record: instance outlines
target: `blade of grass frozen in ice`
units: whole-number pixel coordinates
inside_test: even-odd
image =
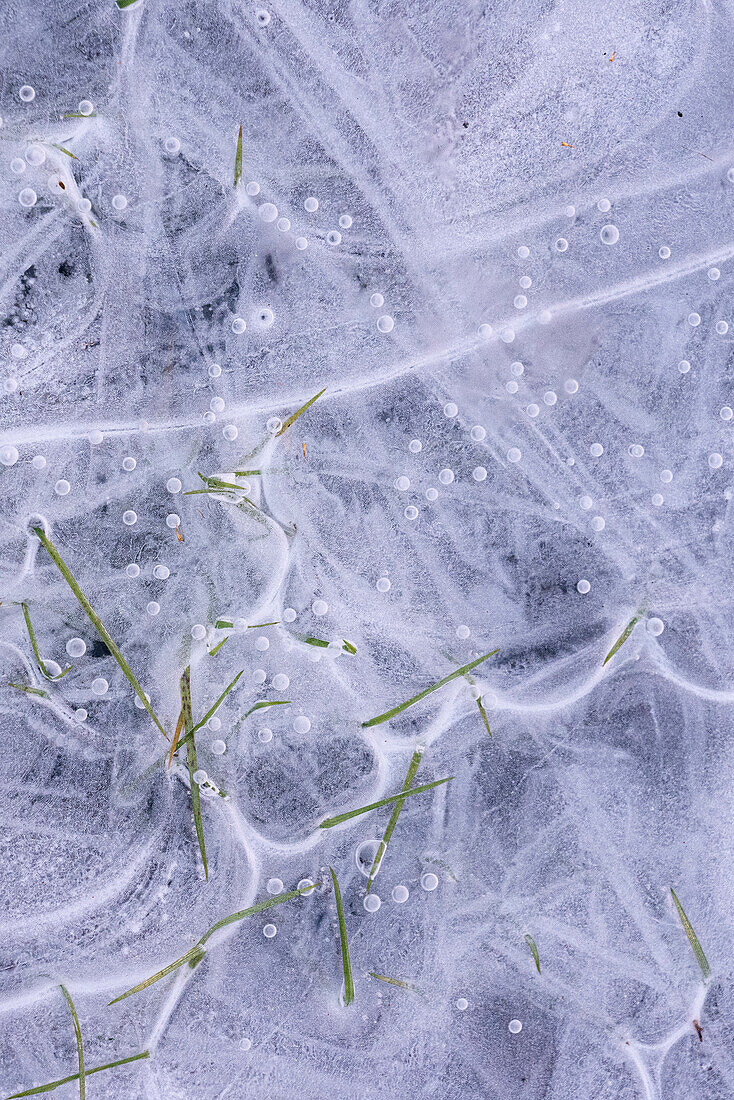
[[[706,980],[711,976],[711,969],[707,959],[696,934],[673,888],[671,887],[671,893],[681,922],[704,978]]]
[[[21,684],[13,682],[9,682],[8,685],[10,687],[28,694],[34,695],[46,698],[50,698],[49,694],[45,690],[28,685]]]
[[[119,9],[123,9],[131,6],[137,2],[137,0],[116,0],[116,3]]]
[[[291,701],[285,700],[277,700],[275,701],[261,701],[253,705],[243,716],[243,718],[247,718],[256,711],[274,706],[289,705]]]
[[[24,601],[21,605],[29,638],[34,656],[39,669],[44,677],[50,681],[58,681],[70,671],[73,666],[69,665],[60,673],[56,675],[52,675],[48,670],[41,656],[36,637],[31,621],[29,610]]]
[[[243,147],[242,127],[240,124],[236,147],[234,173],[234,188],[236,189],[242,178],[243,170]]]
[[[439,867],[447,873],[453,882],[458,882],[458,878],[450,865],[443,860],[433,857],[424,857],[424,862]]]
[[[79,1073],[70,1075],[58,1080],[20,1092],[11,1095],[5,1100],[20,1100],[25,1097],[37,1095],[52,1091],[64,1084],[79,1080]],[[85,1076],[89,1077],[94,1074],[145,1059],[150,1058],[150,1054],[147,1050],[138,1054],[121,1059],[85,1070]]]
[[[492,733],[489,724],[487,714],[482,702],[482,698],[480,696],[476,701],[483,722],[489,736],[492,737]]]
[[[603,666],[613,657],[630,636],[635,626],[640,619],[641,613],[638,612],[628,623],[609,651],[604,659]]]
[[[295,412],[283,422],[279,430],[275,434],[275,438],[281,435],[326,391],[326,387],[310,399]]]
[[[366,894],[370,892],[376,873],[381,863],[403,807],[404,799],[398,799],[394,805],[392,813],[375,855],[369,875]],[[417,750],[413,753],[403,785],[403,791],[409,790],[421,761],[423,752]]]
[[[391,719],[435,691],[474,668],[498,652],[500,650],[496,649],[461,667],[406,701],[394,707],[388,711],[362,723],[363,728],[375,726]]]
[[[169,755],[168,754],[167,766],[170,767],[172,762],[174,753],[178,747],[179,739],[183,726],[183,711],[181,710],[179,714]]]
[[[198,769],[192,712],[190,684],[190,666],[187,666],[181,676],[180,687],[181,708],[183,716],[183,724],[186,735],[187,763],[190,781],[190,791],[196,832],[206,877],[208,882],[208,869],[202,819],[199,788],[194,776]]]
[[[343,643],[343,647],[345,651],[353,655],[356,655],[357,651],[356,647],[351,643],[345,639],[342,639]]]
[[[88,118],[97,117],[97,111],[93,111],[88,114],[84,114],[80,112],[72,112],[66,113],[62,116],[64,119],[77,118]]]
[[[229,639],[230,635],[226,635],[212,650],[209,651],[209,655],[212,656],[216,655],[223,646]]]
[[[83,1046],[83,1042],[79,1020],[73,1000],[68,990],[65,985],[61,984],[60,987],[64,997],[67,1002],[71,1015],[74,1029],[77,1048],[78,1062],[78,1075],[80,1100],[85,1100],[86,1089],[85,1080],[85,1070]]]
[[[233,622],[226,620],[217,620],[215,624],[215,629],[233,629]]]
[[[280,621],[273,621],[271,622],[267,622],[256,624],[247,625],[247,629],[257,629],[267,627],[273,625],[280,625]]]
[[[424,993],[413,984],[402,980],[393,978],[370,971],[369,975],[380,981],[417,994],[424,997]]]
[[[78,159],[72,152],[63,146],[55,143],[51,143],[52,147],[53,147],[62,152],[66,155],[72,159]]]
[[[344,1002],[346,1006],[353,1002],[355,994],[352,974],[344,912],[340,888],[335,871],[330,867],[336,902],[340,939],[344,980]]]
[[[33,529],[89,618],[113,657],[120,667],[146,710],[161,733],[167,738],[165,730],[152,708],[142,688],[121,652],[92,606],[84,595],[73,575],[53,544],[47,537],[41,527],[34,527]]]
[[[538,947],[534,939],[530,934],[525,934],[524,938],[530,950],[534,960],[538,973],[541,973],[541,970]]]
[[[406,797],[410,797],[451,781],[454,776],[444,778],[392,795],[368,805],[328,818],[321,822],[320,828],[324,829],[333,827],[345,821],[397,801],[402,802]]]
[[[253,469],[251,470],[241,470],[234,471],[235,476],[239,477],[254,476],[262,474],[262,470],[258,469]]]
[[[296,636],[302,643],[317,647],[327,648],[331,645],[327,640],[313,636],[297,635]],[[342,647],[343,651],[352,654],[356,654],[357,650],[352,644],[342,639],[343,644]]]
[[[223,702],[236,685],[244,672],[243,668],[227,686],[201,720],[193,726],[192,733],[195,733],[205,725],[208,720],[212,717]]]
[[[110,1005],[117,1003],[159,981],[187,963],[195,965],[205,955],[204,946],[214,933],[229,925],[310,892],[314,889],[312,885],[277,895],[240,911],[237,911],[214,923],[193,947],[170,964],[109,1002]]]

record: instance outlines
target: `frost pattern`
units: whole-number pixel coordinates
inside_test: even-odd
[[[61,982],[79,1010],[87,1068],[149,1050],[151,1057],[89,1078],[89,1095],[163,1100],[313,1097],[565,1100],[720,1100],[731,1095],[731,963],[732,445],[731,269],[734,160],[729,139],[732,5],[706,1],[488,5],[283,0],[266,10],[228,1],[8,1],[3,18],[0,303],[2,353],[0,691],[4,887],[0,896],[0,1079],[3,1095],[75,1073],[76,1047]],[[124,654],[170,738],[179,713],[179,676],[190,663],[195,720],[245,671],[195,741],[210,880],[203,879],[184,758],[166,769],[167,744],[31,528],[43,526]],[[454,779],[405,801],[369,896],[366,884],[390,808],[321,831],[320,820],[399,791],[417,745],[424,749],[414,783]],[[112,1007],[106,1003],[183,954],[221,917],[295,888],[307,878],[317,889],[216,932],[202,959]],[[384,724],[361,725],[497,646],[500,653]],[[346,1006],[330,865],[341,883],[357,999]],[[705,981],[669,891],[673,886],[713,970]],[[21,603],[26,603],[44,667],[30,644]]]

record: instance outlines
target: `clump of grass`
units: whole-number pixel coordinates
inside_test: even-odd
[[[61,984],[60,987],[69,1007],[72,1019],[74,1029],[77,1048],[78,1062],[78,1075],[80,1100],[85,1100],[86,1091],[85,1080],[85,1067],[82,1035],[79,1020],[73,1000],[68,990],[65,985]]]
[[[384,798],[371,804],[328,818],[321,822],[320,828],[324,829],[333,827],[348,820],[397,801],[403,802],[405,798],[421,793],[451,781],[455,777],[447,777],[423,785],[412,788]]]
[[[56,675],[52,675],[48,670],[41,656],[34,629],[31,620],[27,604],[23,602],[21,605],[29,638],[34,656],[38,667],[43,676],[48,680],[53,682],[59,680],[69,672],[73,666],[69,665],[60,673]]]
[[[541,973],[541,970],[538,947],[534,939],[530,934],[525,934],[524,938],[530,950],[539,974]]]
[[[76,580],[56,548],[41,527],[34,527],[33,530],[52,559],[57,568],[66,581],[113,657],[123,672],[146,710],[163,736],[167,737],[165,730],[152,708],[142,688],[121,652],[92,606],[83,593]]]
[[[326,387],[310,399],[283,422],[280,428],[275,434],[276,437],[280,436],[312,405],[326,392]]]
[[[483,705],[481,696],[476,701],[483,722],[489,736],[492,737],[492,733],[489,724],[487,715],[486,710]]]
[[[345,920],[340,888],[335,871],[330,867],[336,902],[340,939],[344,980],[344,1003],[346,1007],[354,1001],[355,996]]]
[[[236,147],[234,173],[234,188],[236,189],[241,182],[243,171],[243,142],[242,127],[240,124]]]
[[[46,1084],[13,1094],[6,1100],[20,1100],[25,1097],[50,1092],[64,1084],[72,1082],[80,1078],[79,1072]],[[121,1059],[85,1070],[85,1077],[110,1069],[129,1064],[150,1057],[150,1053],[146,1050],[138,1054]]]
[[[231,924],[293,899],[314,889],[312,885],[283,893],[240,911],[235,912],[213,924],[197,942],[194,946],[170,964],[109,1002],[110,1005],[117,1003],[157,982],[186,964],[196,966],[205,955],[205,945],[214,933]]]
[[[640,611],[631,619],[613,645],[604,659],[603,666],[616,654],[621,647],[629,638],[635,626],[640,619],[642,612]]]
[[[198,769],[196,749],[194,736],[196,729],[193,723],[190,684],[190,666],[187,666],[181,676],[180,685],[181,711],[183,718],[183,727],[186,735],[187,761],[190,783],[190,791],[196,832],[204,868],[206,880],[208,881],[208,868],[202,820],[199,788],[194,776]]]
[[[711,969],[707,959],[696,934],[673,888],[671,887],[671,893],[678,914],[705,981],[711,976]]]
[[[403,806],[404,799],[400,798],[394,804],[392,813],[375,855],[369,874],[366,894],[370,892],[376,874],[380,866]],[[403,785],[403,791],[408,791],[411,787],[414,778],[422,758],[422,751],[415,750],[411,759]]]
[[[498,652],[500,650],[496,649],[461,667],[406,701],[394,707],[388,711],[362,723],[363,728],[375,726],[391,719],[432,693],[438,690],[453,680],[465,674]]]

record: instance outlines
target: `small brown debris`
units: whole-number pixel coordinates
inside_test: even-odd
[[[184,538],[180,531],[178,524],[176,527],[176,535],[179,542],[184,542]]]
[[[565,142],[561,142],[561,145],[564,147],[571,148],[575,148],[575,146]]]
[[[615,59],[616,53],[616,49],[609,58],[608,60],[611,62]]]
[[[703,1030],[698,1020],[694,1019],[693,1021],[693,1025],[698,1035],[699,1041],[702,1042],[703,1040]]]
[[[303,441],[302,445],[303,455],[305,459],[306,457],[306,443],[304,442]]]

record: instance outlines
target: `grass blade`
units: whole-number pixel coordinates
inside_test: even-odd
[[[9,681],[8,686],[17,690],[33,695],[40,696],[46,698],[50,698],[49,694],[45,690],[28,685],[21,684]]]
[[[212,656],[216,655],[223,646],[229,639],[229,635],[227,635],[211,650],[209,651],[209,655]]]
[[[481,696],[476,701],[483,722],[489,736],[492,737],[492,734],[485,708],[484,708]]]
[[[243,668],[235,677],[225,689],[212,706],[206,713],[202,719],[194,726],[191,732],[194,733],[204,726],[208,720],[212,717],[221,704],[235,686],[244,672]]]
[[[530,950],[534,960],[538,973],[541,974],[541,969],[538,949],[535,941],[531,935],[525,934],[524,938]]]
[[[363,728],[371,727],[382,723],[396,716],[428,695],[444,686],[453,680],[465,674],[499,651],[495,649],[456,670],[403,703],[376,717],[362,723]]]
[[[255,624],[251,624],[247,626],[247,629],[257,629],[267,627],[273,625],[280,625],[280,621],[273,621],[269,622]]]
[[[335,895],[338,919],[344,978],[344,1003],[346,1007],[353,1002],[355,997],[353,981],[344,913],[340,889],[337,877],[334,870],[330,867]]]
[[[170,964],[122,994],[108,1004],[112,1005],[146,988],[172,973],[187,963],[196,965],[205,955],[204,946],[214,933],[224,927],[310,892],[315,888],[313,884],[309,886],[280,894],[223,918],[213,924],[193,947],[183,955]]]
[[[673,888],[671,887],[671,892],[679,917],[704,978],[705,981],[711,976],[711,969],[705,954],[693,928]]]
[[[72,159],[78,159],[72,152],[63,146],[55,143],[51,143],[52,147],[53,147],[62,152]]]
[[[131,6],[137,2],[137,0],[116,0],[116,3],[119,9],[124,9]]]
[[[375,972],[368,972],[370,976],[385,983],[392,985],[405,990],[413,992],[423,997],[425,995],[416,986],[411,983],[379,974]]]
[[[242,128],[240,124],[236,148],[234,172],[234,187],[237,188],[241,181],[243,172]]]
[[[23,602],[21,605],[33,653],[40,671],[44,677],[50,681],[54,682],[59,680],[71,670],[72,666],[68,666],[60,673],[56,675],[52,675],[48,670],[41,656],[36,637],[31,621],[29,611],[27,605]]]
[[[78,1079],[80,1074],[76,1073],[41,1086],[34,1087],[24,1091],[13,1094],[6,1100],[20,1100],[25,1097],[46,1093],[54,1090],[60,1086]],[[150,1053],[146,1050],[141,1053],[85,1070],[86,1077],[108,1069],[111,1069],[150,1057]]]
[[[280,429],[275,433],[275,437],[280,436],[326,391],[326,387],[311,398],[295,412],[283,422]]]
[[[351,643],[345,639],[342,639],[343,643],[343,647],[345,651],[352,655],[356,655],[357,651],[356,647]]]
[[[183,711],[180,711],[176,726],[167,761],[167,766],[170,767],[173,759],[174,754],[179,745],[179,739],[183,726]]]
[[[186,735],[187,749],[187,763],[190,781],[190,791],[196,832],[206,877],[208,882],[208,869],[201,812],[200,795],[198,784],[194,778],[198,768],[194,735],[195,729],[193,725],[190,683],[190,666],[187,666],[181,676],[180,685],[181,708],[183,716],[183,724]]]
[[[405,799],[398,799],[395,803],[392,813],[384,834],[376,852],[369,875],[366,894],[370,892],[374,878],[381,863],[402,809]],[[403,786],[403,791],[409,791],[422,758],[422,752],[416,750],[412,756]]]
[[[161,733],[167,738],[165,730],[153,710],[142,688],[113,639],[78,585],[73,575],[53,544],[47,537],[42,528],[34,527],[33,529],[89,618],[100,636],[128,680],[146,710]]]
[[[233,622],[226,620],[217,620],[215,624],[215,629],[233,629]]]
[[[421,793],[450,781],[455,777],[448,777],[406,790],[405,790],[355,810],[348,811],[325,820],[321,822],[320,828],[324,829],[333,827],[345,821],[397,801],[403,802],[405,798]]]
[[[83,1044],[79,1020],[73,1000],[66,986],[61,983],[60,987],[69,1007],[72,1018],[76,1041],[78,1058],[78,1072],[80,1100],[85,1100],[86,1091],[85,1078],[85,1072]]]
[[[299,641],[312,646],[324,648],[329,648],[330,644],[328,641],[314,636],[296,635]],[[357,652],[356,647],[342,638],[343,645],[342,646],[343,651],[353,655]]]
[[[628,623],[607,654],[603,662],[603,666],[613,657],[630,636],[635,626],[640,619],[641,613],[638,612]]]
[[[289,705],[291,701],[283,700],[277,700],[275,701],[261,701],[255,704],[244,714],[243,718],[247,718],[256,711],[274,706]]]

